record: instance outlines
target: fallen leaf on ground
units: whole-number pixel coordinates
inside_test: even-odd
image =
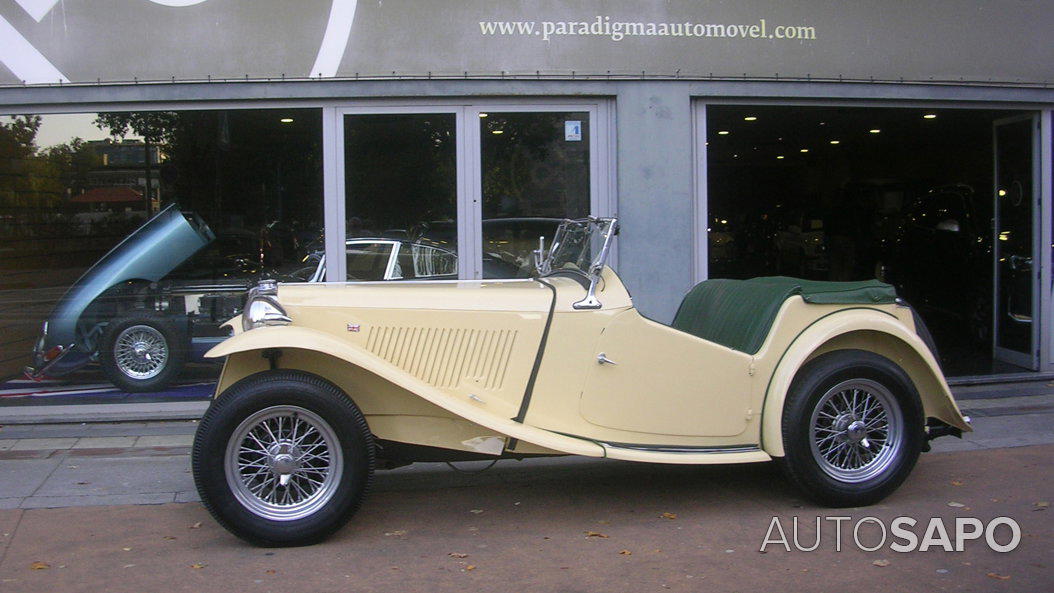
[[[130,547],[123,547],[122,550],[128,552],[126,551],[130,551],[133,549]]]
[[[383,535],[388,536],[402,536],[408,533],[404,530],[396,530],[391,532],[387,532]]]
[[[202,522],[199,521],[190,526],[189,529],[197,529],[201,527],[202,526]]]
[[[1050,507],[1050,503],[1047,501],[1040,501],[1033,504],[1037,508],[1033,509],[1039,511],[1045,510]]]
[[[276,571],[273,569],[267,569],[266,571],[265,569],[265,574],[267,574],[271,575],[276,574]]]
[[[30,569],[35,570],[41,570],[48,569],[51,567],[48,563],[41,561],[36,561],[30,564]]]
[[[1001,580],[1009,580],[1011,577],[1008,575],[1002,575],[994,572],[990,572],[985,576],[987,576],[994,579]]]
[[[467,571],[475,570],[477,566],[469,564],[471,565],[467,565],[465,569]]]
[[[890,561],[885,559],[881,559],[871,562],[875,566],[881,567],[885,567],[890,565]]]
[[[174,536],[164,536],[163,539],[168,540],[175,540],[178,538]]]
[[[953,480],[950,482],[952,486],[956,486],[956,487],[964,485],[963,484],[963,482],[959,480]]]
[[[961,503],[952,501],[947,503],[947,506],[957,508],[961,508],[965,507],[965,505]]]
[[[586,533],[586,537],[606,538],[610,537],[607,535],[599,532],[589,531],[588,531],[584,533]]]
[[[208,565],[201,563],[195,563],[189,566],[192,568],[195,569],[201,569]]]
[[[663,518],[672,520],[677,518],[677,515],[674,513],[665,512],[660,516]]]
[[[137,566],[134,564],[126,564],[122,567],[126,569],[131,568]]]
[[[632,552],[627,549],[624,549],[619,552],[620,555],[632,555]]]
[[[470,512],[474,514],[479,514],[485,512],[481,509],[472,509],[468,512]]]
[[[468,557],[468,554],[462,553],[453,552],[448,554],[448,556],[455,558],[464,558]]]

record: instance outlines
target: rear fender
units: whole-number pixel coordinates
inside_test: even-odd
[[[762,449],[774,457],[783,457],[782,419],[785,401],[792,381],[802,366],[814,358],[827,352],[844,349],[862,349],[884,356],[900,366],[912,380],[921,398],[925,416],[935,418],[964,431],[972,430],[962,415],[948,387],[939,365],[926,345],[910,328],[891,314],[874,309],[863,308],[840,311],[817,320],[798,335],[784,353],[768,383],[763,406],[762,431]]]
[[[604,456],[603,448],[594,443],[528,426],[490,412],[484,403],[470,399],[467,394],[445,392],[396,367],[384,360],[319,331],[295,326],[274,326],[254,329],[232,336],[208,352],[207,358],[228,357],[215,393],[219,394],[241,378],[269,369],[272,361],[279,368],[298,368],[318,375],[338,385],[347,385],[347,373],[363,371],[380,382],[371,383],[377,391],[401,398],[407,393],[442,409],[456,417],[488,429],[496,435],[506,436],[558,452],[589,456]],[[435,415],[430,405],[416,405],[403,399],[394,410],[375,394],[363,394],[371,400],[363,402],[356,399],[374,430],[374,422],[386,422],[396,415],[403,417]],[[462,448],[458,441],[449,443],[449,448]],[[282,352],[278,357],[268,355],[276,351]]]

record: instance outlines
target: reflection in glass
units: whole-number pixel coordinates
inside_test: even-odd
[[[531,252],[537,248],[540,235],[551,239],[558,224],[565,218],[580,218],[590,214],[589,112],[532,112],[512,113],[488,112],[480,115],[481,133],[483,208],[482,234],[485,278],[529,276],[533,270]]]
[[[218,369],[213,365],[181,365],[200,361],[204,351],[228,334],[220,324],[239,312],[246,286],[263,276],[290,278],[322,244],[321,112],[316,109],[265,109],[253,110],[94,113],[0,117],[0,324],[5,336],[0,342],[0,393],[26,365],[35,376],[57,378],[61,387],[106,381],[97,371],[126,391],[166,390],[182,374],[194,379],[210,379]],[[152,366],[150,352],[175,366]],[[208,388],[176,388],[206,398]]]
[[[429,245],[457,253],[456,203],[457,187],[456,162],[456,122],[454,114],[388,114],[346,115],[344,120],[346,209],[346,239],[397,239],[408,242],[406,246]],[[361,275],[375,276],[377,255],[369,255],[379,248],[380,243],[364,251],[348,246],[348,279],[366,279]],[[385,243],[389,257],[399,243]],[[400,277],[406,278],[410,266],[405,268]]]

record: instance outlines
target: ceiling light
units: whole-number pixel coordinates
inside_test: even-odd
[[[503,133],[503,130],[492,130],[492,132],[490,133],[498,135]]]
[[[840,144],[840,141],[838,140],[831,140],[829,144],[836,145]]]
[[[718,135],[729,135],[730,133],[729,131],[725,130],[717,131]]]
[[[998,191],[998,195],[1001,197],[1005,197],[1007,195],[1007,191],[1004,189],[999,189]]]
[[[775,157],[777,160],[781,160],[785,158],[783,155],[779,155]]]
[[[933,119],[937,118],[937,115],[933,113],[927,113],[929,114],[924,114],[923,117],[925,119]]]
[[[881,130],[876,128],[874,129],[870,129],[869,132],[871,134],[878,134],[882,131]]]
[[[809,149],[807,148],[803,148],[799,150],[801,151],[799,152],[804,153],[808,153],[809,151]]]
[[[294,119],[292,118],[287,118],[289,117],[285,118],[281,118],[280,121],[280,122],[284,124],[293,123]]]
[[[744,116],[744,121],[756,121],[758,118],[755,116],[746,116],[745,118]]]
[[[488,117],[488,114],[486,113],[481,112],[478,114],[480,118],[484,118]]]

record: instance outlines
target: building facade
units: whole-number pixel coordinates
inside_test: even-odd
[[[879,277],[894,283],[919,310],[935,336],[948,375],[964,377],[1052,373],[1052,129],[1054,46],[1047,38],[1054,15],[1044,3],[990,2],[839,3],[799,1],[412,2],[120,0],[110,14],[88,3],[19,0],[0,10],[0,121],[4,124],[0,160],[0,292],[6,293],[0,361],[7,376],[26,362],[47,304],[131,229],[128,220],[94,221],[90,234],[71,222],[73,189],[92,170],[90,148],[107,138],[163,147],[141,186],[154,188],[152,210],[172,203],[201,214],[234,256],[253,259],[261,270],[292,274],[314,253],[327,253],[327,281],[357,279],[345,242],[358,236],[426,240],[456,254],[459,278],[524,274],[529,249],[560,218],[617,215],[622,225],[613,261],[644,315],[668,322],[691,285],[706,278],[781,274],[839,280]]]

